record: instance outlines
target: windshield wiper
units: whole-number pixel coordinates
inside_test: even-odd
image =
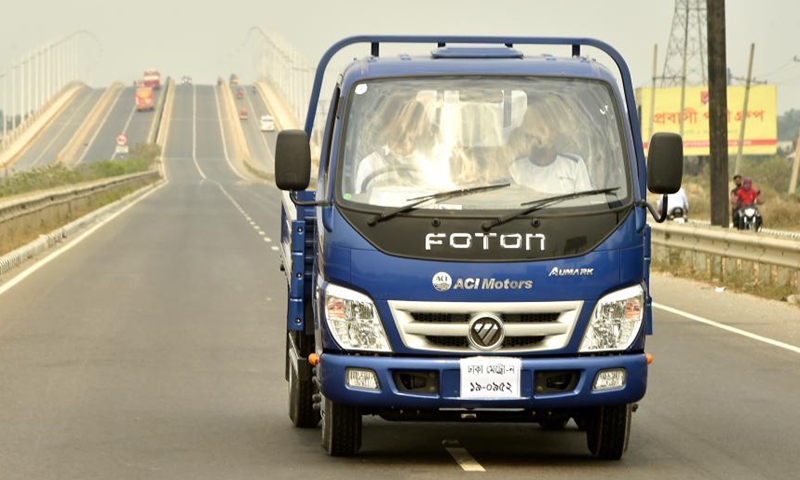
[[[612,188],[597,189],[550,197],[522,203],[520,206],[528,206],[526,208],[503,217],[490,221],[484,222],[481,226],[484,231],[488,231],[496,226],[506,223],[511,220],[529,214],[553,204],[559,203],[566,200],[587,196],[612,193],[621,187],[610,187]]]
[[[414,209],[419,205],[431,200],[442,200],[465,195],[503,188],[510,186],[510,183],[496,184],[483,186],[464,188],[448,191],[435,193],[418,197],[410,198],[411,203],[401,206],[370,218],[367,222],[369,226],[373,226],[382,221],[390,219],[400,214],[408,212]]]

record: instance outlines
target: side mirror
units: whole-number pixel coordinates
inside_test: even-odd
[[[277,187],[282,190],[299,191],[308,189],[310,181],[311,157],[309,139],[304,130],[283,130],[278,135],[276,144],[275,165],[275,179]]]
[[[657,194],[667,194],[676,193],[681,187],[683,164],[683,143],[680,134],[662,132],[652,135],[647,157],[647,186],[650,191]]]

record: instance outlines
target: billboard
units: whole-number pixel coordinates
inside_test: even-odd
[[[704,86],[686,87],[683,113],[680,111],[681,87],[656,88],[654,107],[651,112],[652,88],[642,88],[637,91],[637,98],[641,107],[642,133],[645,151],[654,132],[669,132],[680,133],[681,115],[684,123],[683,137],[684,154],[690,156],[709,156],[709,121],[708,88]],[[748,155],[775,154],[777,147],[777,95],[775,85],[754,85],[750,87],[745,130],[743,154]],[[737,154],[745,90],[745,86],[727,86],[727,113],[729,155]]]

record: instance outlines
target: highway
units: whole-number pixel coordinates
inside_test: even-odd
[[[116,146],[115,140],[120,133],[124,133],[128,138],[129,147],[133,148],[136,144],[146,142],[148,133],[154,118],[154,111],[136,112],[134,98],[135,86],[124,87],[118,96],[112,101],[111,108],[97,130],[90,135],[87,147],[83,150],[76,163],[113,159],[118,157],[115,152]],[[157,102],[160,91],[156,91],[154,102]]]
[[[32,168],[44,166],[55,161],[58,154],[67,144],[82,124],[88,114],[103,94],[104,89],[94,89],[86,87],[80,90],[69,103],[31,143],[23,152],[14,163],[13,168],[19,170],[28,170]]]
[[[800,333],[796,308],[743,295],[720,293],[693,282],[654,274],[652,289],[656,304],[693,314],[696,318],[655,307],[655,335],[648,340],[648,351],[653,354],[648,393],[634,416],[630,449],[621,462],[598,462],[589,458],[584,435],[572,424],[563,432],[544,432],[534,425],[392,423],[366,418],[362,452],[354,459],[328,458],[319,445],[320,429],[295,430],[288,420],[284,374],[285,283],[276,246],[279,230],[279,194],[275,188],[243,178],[227,159],[230,143],[224,138],[215,87],[178,85],[164,153],[168,183],[28,276],[24,266],[17,273],[19,284],[0,293],[0,479],[284,479],[304,475],[329,479],[452,479],[470,476],[495,479],[554,478],[740,479],[797,478],[800,446]],[[118,102],[101,131],[113,132],[130,112],[131,102]],[[465,472],[446,447],[461,447],[484,472]],[[707,319],[751,334],[750,338],[697,320]],[[783,343],[766,344],[756,335]]]
[[[252,166],[261,171],[270,173],[274,171],[274,158],[275,144],[277,137],[277,130],[272,132],[262,132],[260,128],[260,118],[264,115],[272,115],[260,94],[253,91],[253,85],[242,85],[243,99],[237,99],[236,94],[237,87],[231,87],[232,93],[238,108],[246,107],[249,113],[248,119],[241,122],[251,156]]]

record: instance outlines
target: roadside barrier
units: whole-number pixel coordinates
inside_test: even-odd
[[[715,279],[743,281],[750,284],[761,286],[790,286],[800,293],[800,241],[772,237],[753,232],[747,232],[687,224],[664,223],[651,225],[653,253],[653,260],[664,265],[689,267],[694,271]]]

